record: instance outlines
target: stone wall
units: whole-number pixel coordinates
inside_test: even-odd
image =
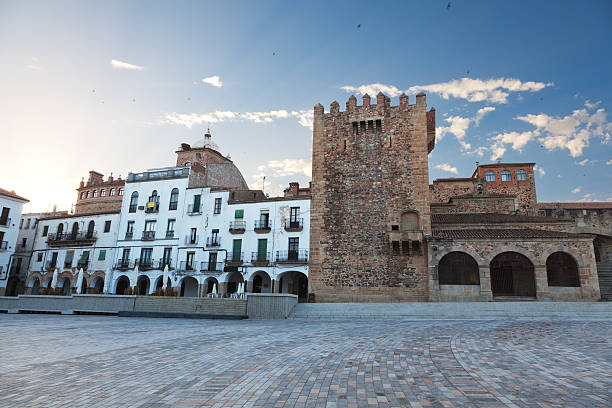
[[[517,206],[517,199],[513,197],[479,196],[471,197],[458,197],[452,198],[450,203],[436,203],[431,205],[431,213],[491,213],[510,214],[514,213]]]
[[[429,185],[430,197],[431,203],[448,203],[451,198],[456,196],[473,193],[473,188],[474,181],[470,178],[460,178],[456,179],[440,179],[434,180],[433,184]]]
[[[425,94],[419,94],[415,105],[409,105],[407,95],[400,96],[400,105],[391,107],[389,98],[379,93],[375,105],[370,103],[370,97],[364,94],[362,106],[358,106],[354,95],[349,99],[346,111],[341,113],[337,102],[332,103],[330,113],[326,113],[320,104],[314,110],[312,203],[311,208],[311,242],[309,274],[310,292],[314,292],[316,301],[409,301],[428,300],[426,255],[421,236],[430,233],[428,176],[428,142]],[[420,250],[395,255],[392,249],[392,235],[409,242],[420,241]],[[414,211],[418,217],[418,231],[400,231],[401,217],[405,211]]]

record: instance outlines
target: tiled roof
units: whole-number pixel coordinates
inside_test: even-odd
[[[0,195],[3,195],[9,197],[27,202],[29,202],[29,200],[16,194],[14,191],[10,191],[0,188]]]
[[[559,208],[566,209],[612,209],[612,202],[541,202],[537,204],[539,209],[555,209]]]
[[[529,239],[534,238],[561,239],[585,237],[585,235],[568,233],[555,231],[528,229],[447,229],[443,230],[436,230],[432,231],[433,238],[452,239]]]
[[[570,220],[556,218],[535,216],[516,215],[493,213],[452,213],[448,214],[431,214],[431,224],[480,224],[503,223],[556,223]]]

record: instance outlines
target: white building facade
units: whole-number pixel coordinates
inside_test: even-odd
[[[14,192],[0,189],[0,296],[5,295],[7,284],[9,283],[11,267],[16,249],[23,205],[28,202],[28,200],[15,194]]]

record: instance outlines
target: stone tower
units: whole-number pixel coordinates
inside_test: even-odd
[[[337,102],[333,102],[328,114],[320,103],[314,107],[311,219],[309,275],[310,291],[318,302],[367,301],[429,301],[429,273],[424,236],[431,233],[428,183],[428,155],[435,145],[435,110],[426,111],[426,96],[422,92],[416,96],[416,104],[410,105],[408,96],[401,94],[399,106],[391,106],[389,98],[380,92],[372,105],[369,95],[363,95],[363,106],[357,106],[357,98],[351,95],[342,113]]]

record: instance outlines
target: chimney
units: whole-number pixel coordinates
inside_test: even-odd
[[[290,182],[289,185],[291,191],[291,195],[297,197],[299,194],[299,183],[297,182]]]

